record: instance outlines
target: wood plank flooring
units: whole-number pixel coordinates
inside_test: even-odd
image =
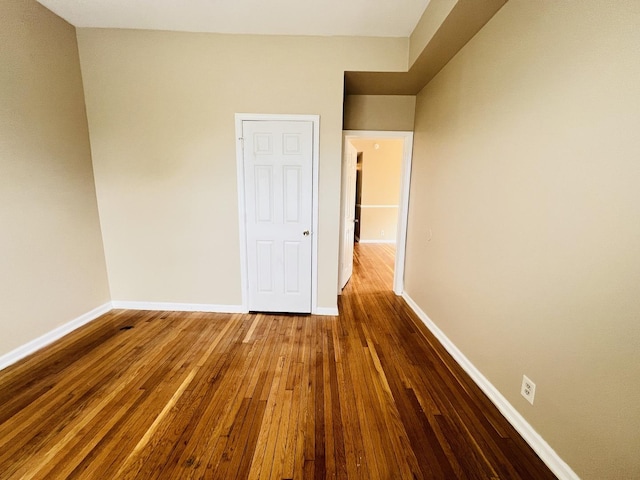
[[[354,275],[340,299],[340,317],[269,315],[257,314],[239,315],[115,310],[28,358],[0,372],[0,478],[5,479],[152,479],[309,479],[313,478],[364,479],[540,479],[555,478],[475,385],[416,318],[402,299],[392,294],[393,247],[369,244],[356,246]]]

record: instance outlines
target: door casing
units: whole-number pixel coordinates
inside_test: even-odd
[[[312,173],[313,177],[312,214],[312,230],[311,301],[311,314],[319,313],[317,303],[318,279],[318,235],[319,189],[319,137],[320,115],[313,115],[267,114],[235,113],[235,120],[238,203],[239,233],[240,241],[241,290],[242,296],[242,312],[249,312],[247,245],[247,233],[245,219],[245,187],[243,145],[243,121],[307,121],[313,123],[313,134]]]

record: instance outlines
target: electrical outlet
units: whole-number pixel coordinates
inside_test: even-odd
[[[523,375],[523,379],[521,389],[521,394],[529,403],[533,405],[534,401],[535,393],[536,386],[534,382],[525,375]]]
[[[381,237],[384,237],[385,235],[385,234],[384,230],[381,230]]]

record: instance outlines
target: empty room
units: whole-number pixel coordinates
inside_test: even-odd
[[[153,1],[1,0],[0,15],[0,478],[5,479],[235,479],[627,479],[640,478],[640,224],[640,3],[636,0],[324,0],[315,2],[235,0]],[[371,173],[376,158],[365,143],[382,150],[391,141],[398,152],[393,175]],[[356,219],[385,214],[392,209],[393,219],[356,228]],[[378,185],[357,196],[358,179]]]

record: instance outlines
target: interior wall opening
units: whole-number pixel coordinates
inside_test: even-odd
[[[344,135],[344,144],[342,188],[342,238],[341,242],[339,292],[347,285],[352,267],[354,243],[364,243],[386,244],[394,250],[395,257],[393,285],[388,286],[398,295],[403,292],[404,263],[404,249],[405,245],[412,141],[412,132],[385,132],[347,131]],[[357,160],[349,159],[357,151]]]

